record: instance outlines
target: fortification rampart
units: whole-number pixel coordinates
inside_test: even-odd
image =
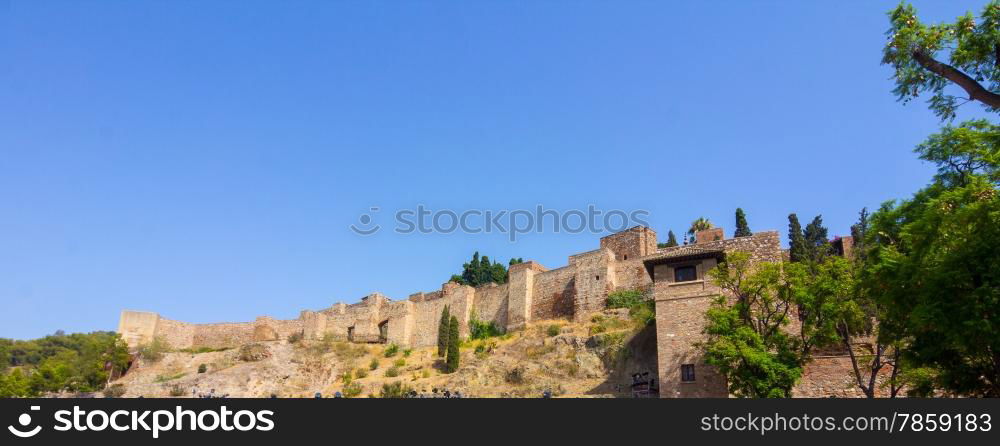
[[[283,339],[300,332],[307,340],[328,337],[355,342],[378,343],[395,343],[402,346],[417,347],[436,345],[438,324],[442,310],[447,304],[451,314],[459,319],[461,336],[468,336],[468,322],[474,317],[513,331],[534,320],[561,318],[585,318],[589,313],[603,309],[607,294],[615,289],[646,287],[651,281],[642,272],[642,257],[656,252],[656,233],[648,228],[638,227],[602,238],[598,249],[568,257],[568,265],[551,270],[533,261],[511,266],[507,283],[486,285],[475,288],[450,282],[443,284],[440,290],[414,293],[404,300],[393,300],[379,293],[374,293],[353,304],[338,303],[318,311],[302,311],[298,319],[288,320],[260,317],[252,323],[190,324],[163,318],[156,313],[123,311],[118,329],[133,348],[158,336],[175,348],[213,348],[230,347],[253,341]]]

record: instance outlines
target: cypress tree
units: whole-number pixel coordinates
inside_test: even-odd
[[[442,312],[438,332],[438,349],[437,353],[438,357],[444,357],[448,347],[450,324],[449,308],[446,304]]]
[[[448,341],[446,363],[446,370],[448,373],[452,373],[458,370],[460,360],[459,343],[459,324],[458,320],[455,316],[451,316],[450,320],[448,336]]]
[[[867,258],[866,245],[869,223],[869,215],[866,207],[859,212],[859,222],[851,226],[851,232],[853,240],[853,251],[854,255],[858,260],[863,261]]]
[[[661,248],[673,247],[678,246],[678,243],[674,233],[670,229],[668,232],[668,237],[667,242],[663,243],[658,243],[656,247]]]
[[[796,214],[793,213],[788,216],[789,224],[788,234],[790,249],[790,261],[795,262],[806,260],[807,257],[806,244],[802,229]]]
[[[736,227],[734,237],[744,237],[751,236],[752,234],[747,222],[745,214],[742,208],[737,208],[735,214],[736,223]]]
[[[820,263],[829,254],[831,247],[828,240],[828,230],[823,226],[821,215],[817,215],[814,219],[803,231],[803,236],[806,248],[805,251],[807,259],[813,262]]]

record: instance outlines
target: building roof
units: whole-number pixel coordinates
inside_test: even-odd
[[[678,261],[708,258],[720,258],[725,255],[725,251],[720,248],[707,248],[690,245],[675,248],[671,248],[665,251],[659,252],[644,259],[644,263],[648,266]]]

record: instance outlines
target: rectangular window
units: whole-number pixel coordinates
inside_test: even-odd
[[[695,364],[682,364],[681,367],[681,382],[695,382]]]
[[[675,282],[695,281],[697,278],[696,266],[690,265],[692,266],[686,266],[678,267],[674,268],[674,278]]]

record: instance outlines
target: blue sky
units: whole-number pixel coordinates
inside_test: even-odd
[[[898,104],[891,93],[890,69],[879,64],[891,1],[812,2],[507,2],[250,2],[0,1],[0,337],[31,338],[50,333],[115,329],[120,309],[148,310],[189,322],[245,321],[263,315],[286,318],[379,291],[399,300],[416,291],[437,289],[476,249],[495,258],[524,257],[554,268],[566,264],[568,255],[596,248],[600,234],[528,234],[511,243],[505,234],[397,234],[388,229],[364,238],[347,228],[372,206],[380,207],[374,222],[392,228],[391,212],[421,204],[434,209],[587,208],[649,210],[648,222],[665,238],[667,229],[680,233],[700,215],[732,231],[734,208],[745,208],[752,229],[786,231],[788,213],[797,212],[804,223],[821,213],[832,235],[847,233],[860,208],[909,195],[927,182],[933,170],[913,157],[912,148],[940,125],[923,103]],[[949,20],[984,2],[914,2],[927,22]],[[969,105],[958,119],[982,116]]]

